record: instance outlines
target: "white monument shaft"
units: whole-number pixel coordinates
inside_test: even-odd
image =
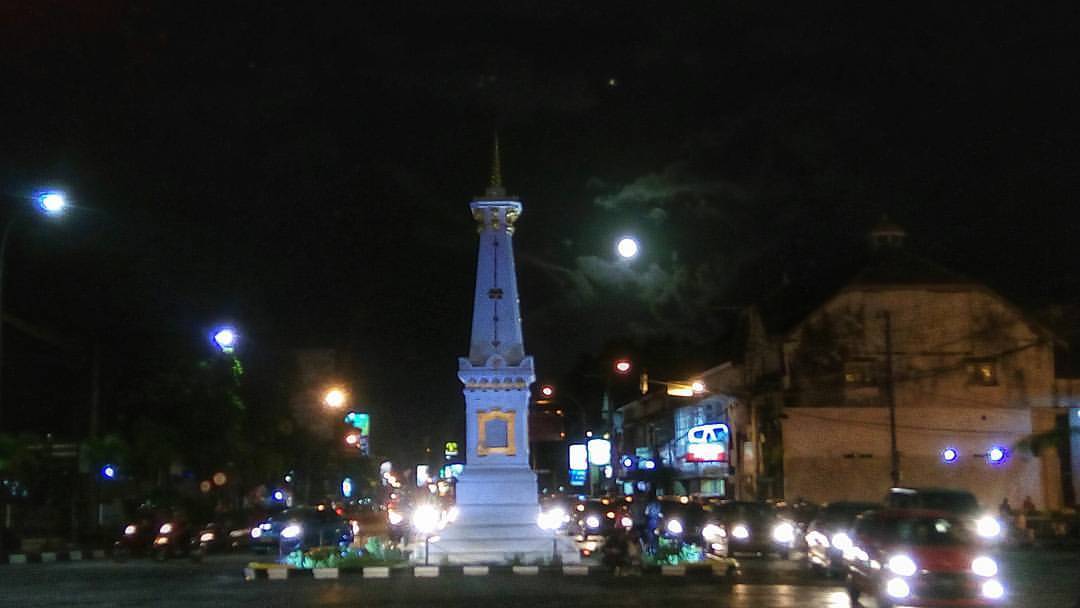
[[[466,413],[466,467],[456,486],[458,516],[455,523],[443,530],[438,541],[430,545],[432,563],[504,563],[517,558],[527,563],[551,560],[554,549],[552,533],[540,529],[536,520],[539,513],[536,476],[529,465],[528,407],[530,398],[529,388],[535,379],[532,358],[525,354],[513,251],[514,223],[523,211],[520,201],[505,195],[498,178],[498,162],[492,185],[484,196],[469,204],[479,232],[477,271],[469,355],[459,359],[459,378],[464,386]],[[561,537],[557,549],[563,562],[578,562],[578,553],[567,537]]]

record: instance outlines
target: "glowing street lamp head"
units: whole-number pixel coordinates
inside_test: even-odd
[[[618,359],[614,364],[614,368],[617,373],[621,374],[625,374],[629,373],[632,367],[631,362],[627,359]]]
[[[117,472],[115,466],[110,464],[108,464],[102,467],[101,472],[102,476],[107,479],[115,479]]]
[[[998,446],[993,446],[987,451],[986,456],[987,461],[991,464],[1001,464],[1007,459],[1007,451],[1005,448]]]
[[[540,390],[542,396],[546,398],[550,398],[554,395],[555,389],[550,385],[543,385]]]
[[[229,353],[234,352],[238,339],[238,335],[234,329],[230,327],[224,327],[219,329],[213,334],[212,339],[214,343],[222,352]]]
[[[57,215],[63,212],[67,205],[66,196],[61,192],[51,191],[40,194],[38,197],[38,204],[41,210],[50,215]]]
[[[336,409],[342,407],[345,403],[347,399],[347,395],[343,388],[335,387],[327,390],[323,396],[323,403],[328,407]]]
[[[616,250],[619,256],[624,259],[631,259],[636,257],[639,251],[639,244],[634,238],[627,236],[619,239],[616,246]]]

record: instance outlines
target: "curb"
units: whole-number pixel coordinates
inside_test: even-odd
[[[5,555],[0,554],[0,565],[19,565],[75,562],[89,560],[101,560],[106,559],[106,552],[100,549],[89,551],[77,549],[66,551],[52,551],[36,553],[13,553]]]
[[[540,566],[458,566],[365,567],[352,569],[322,568],[308,570],[278,566],[258,568],[249,566],[243,569],[244,581],[263,580],[275,581],[297,579],[335,580],[346,577],[355,577],[367,579],[461,577],[493,576],[506,577],[551,577],[614,576],[614,570],[601,566],[568,565],[559,567]],[[730,581],[738,574],[738,564],[724,564],[707,563],[698,565],[666,566],[643,569],[640,574],[646,577],[667,578],[672,577],[703,578]]]

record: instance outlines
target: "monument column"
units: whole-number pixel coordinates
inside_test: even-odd
[[[552,558],[552,536],[537,526],[538,506],[536,476],[529,466],[528,408],[530,397],[529,387],[535,380],[532,357],[525,355],[513,251],[513,232],[524,207],[516,198],[507,196],[501,182],[498,145],[496,140],[494,169],[490,186],[483,196],[469,203],[479,236],[473,315],[468,356],[460,358],[458,376],[463,384],[466,414],[466,467],[456,486],[458,517],[431,547],[432,559],[460,563],[502,563],[517,558],[530,562]],[[565,537],[558,548],[563,562],[578,562],[578,552]]]

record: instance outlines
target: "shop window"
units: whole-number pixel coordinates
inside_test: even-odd
[[[845,363],[843,375],[844,384],[850,386],[865,386],[875,384],[874,362],[870,361],[850,361]]]
[[[969,378],[969,383],[984,386],[994,386],[998,384],[996,364],[993,360],[977,360],[968,362],[967,366],[967,370]]]

